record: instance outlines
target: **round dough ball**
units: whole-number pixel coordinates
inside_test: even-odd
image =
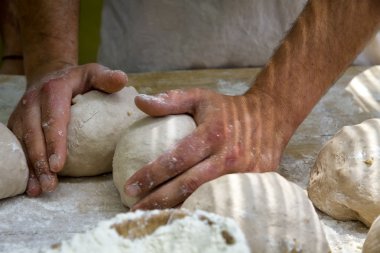
[[[29,173],[26,160],[25,155],[21,146],[18,140],[13,134],[7,127],[0,123],[0,190],[0,199],[1,199],[17,195],[25,192],[27,184],[28,178]]]
[[[312,169],[309,181],[308,192],[310,198],[316,207],[336,219],[341,220],[360,220],[369,227],[380,212],[380,119],[370,119],[357,125],[344,127],[330,140],[322,148]]]
[[[83,95],[77,95],[73,100],[73,104],[71,108],[71,117],[68,129],[68,153],[64,169],[58,174],[66,176],[92,176],[101,174],[112,171],[112,159],[117,142],[124,130],[135,121],[146,115],[135,106],[134,99],[138,92],[132,87],[127,87],[116,93],[108,94],[97,91],[91,91]]]
[[[127,179],[143,166],[159,157],[163,153],[170,150],[178,141],[191,133],[196,127],[196,125],[192,117],[185,115],[173,115],[169,116],[156,118],[151,117],[147,117],[136,122],[127,129],[125,134],[120,140],[117,145],[113,161],[113,180],[120,194],[123,204],[130,207],[139,200],[128,196],[124,193],[124,185]]]
[[[365,253],[379,253],[380,251],[380,215],[373,223],[367,235],[366,239],[364,243],[362,252]]]
[[[288,181],[277,173],[273,172],[266,173],[254,173],[232,174],[226,175],[206,183],[200,187],[183,203],[182,207],[191,210],[199,209],[215,213],[222,216],[233,218],[239,225],[246,237],[252,252],[284,253],[297,252],[313,252],[317,253],[324,252],[330,252],[327,240],[317,214],[305,191],[295,184]]]

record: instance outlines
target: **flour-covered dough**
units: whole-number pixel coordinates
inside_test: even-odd
[[[48,253],[86,253],[90,252],[103,253],[174,253],[178,252],[185,253],[249,253],[249,249],[243,234],[237,225],[233,220],[210,213],[200,211],[190,212],[186,210],[170,209],[164,210],[140,211],[120,214],[110,220],[99,223],[97,227],[85,233],[76,235],[70,240],[65,241],[43,252]]]
[[[182,207],[191,210],[199,209],[215,213],[219,215],[232,218],[239,224],[247,239],[252,252],[263,253],[291,253],[296,252],[325,253],[329,252],[329,247],[322,227],[313,205],[307,197],[305,191],[295,184],[288,181],[277,173],[271,172],[266,173],[255,173],[233,174],[226,175],[206,183],[200,187],[183,203]]]
[[[122,132],[130,125],[137,120],[145,116],[134,104],[134,98],[139,93],[132,87],[127,87],[114,94],[108,94],[97,91],[91,91],[83,95],[77,95],[73,100],[73,104],[71,108],[71,117],[68,129],[68,153],[65,166],[59,175],[72,176],[91,176],[101,174],[112,171],[112,159],[117,142]]]
[[[26,160],[25,155],[21,146],[18,140],[13,134],[7,127],[0,123],[0,199],[1,199],[17,195],[23,193],[26,189],[28,177],[28,169]]]
[[[369,119],[357,125],[343,127],[332,139],[327,142],[321,150],[312,169],[309,182],[308,191],[309,196],[316,207],[336,219],[341,220],[360,220],[369,227],[376,217],[380,215],[380,119]]]
[[[192,132],[196,127],[194,120],[189,115],[172,115],[170,116],[152,118],[154,117],[147,117],[134,123],[126,130],[124,135],[118,143],[116,149],[113,161],[113,180],[120,194],[123,204],[130,207],[137,202],[137,198],[128,197],[124,192],[124,185],[127,179],[143,166],[159,157],[160,155],[174,147],[177,142]]]

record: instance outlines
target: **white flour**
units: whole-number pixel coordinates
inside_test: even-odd
[[[154,253],[170,252],[193,253],[197,252],[210,253],[224,252],[239,253],[248,253],[249,251],[244,235],[233,220],[202,211],[197,211],[183,218],[171,220],[170,217],[165,225],[160,226],[151,233],[131,239],[121,236],[114,227],[117,224],[125,223],[126,221],[143,220],[143,223],[137,223],[138,228],[128,227],[127,231],[132,231],[140,229],[142,225],[148,226],[152,221],[146,222],[150,217],[161,214],[157,209],[153,211],[139,211],[132,213],[123,213],[110,220],[102,222],[94,229],[82,234],[77,234],[71,240],[63,242],[58,248],[43,251],[46,253],[80,253],[84,252],[113,253],[145,252]],[[223,236],[227,233],[227,237]]]

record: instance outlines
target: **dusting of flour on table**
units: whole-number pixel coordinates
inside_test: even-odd
[[[250,89],[251,85],[249,83],[245,82],[240,82],[242,81],[237,82],[222,80],[224,79],[219,79],[217,82],[217,91],[223,94],[228,95],[241,95],[243,94]]]

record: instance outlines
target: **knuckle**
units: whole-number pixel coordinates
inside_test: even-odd
[[[167,168],[171,173],[172,174],[176,174],[174,175],[181,173],[183,170],[185,165],[185,161],[183,157],[179,155],[171,155],[173,156],[169,156],[165,159],[162,162],[161,166],[163,166]]]
[[[22,136],[22,141],[27,145],[31,143],[32,142],[33,132],[32,130],[28,130],[24,132]]]
[[[224,157],[224,165],[227,171],[234,172],[237,168],[239,171],[246,172],[251,171],[251,169],[255,160],[255,158],[254,154],[242,146],[240,145],[235,145],[227,151]]]
[[[48,120],[41,122],[41,126],[44,130],[48,130],[49,129],[52,122],[51,118],[50,120],[49,118]]]
[[[35,89],[30,89],[25,92],[20,101],[23,106],[28,107],[35,103],[35,102],[38,97],[38,91]]]
[[[236,167],[243,159],[245,151],[244,150],[240,145],[233,145],[232,147],[228,149],[224,158],[226,167]]]
[[[98,69],[102,70],[109,69],[104,66],[97,63],[89,63],[84,65],[85,68],[94,69]]]
[[[204,88],[198,87],[194,88],[192,88],[192,89],[188,91],[192,92],[193,92],[193,93],[198,95],[205,94],[209,93],[209,90]]]
[[[217,143],[222,141],[225,140],[226,137],[225,132],[223,129],[223,128],[222,124],[216,124],[218,123],[214,124],[214,125],[212,130],[207,131],[207,140],[212,143]]]
[[[42,84],[41,91],[42,93],[46,95],[53,93],[56,88],[59,79],[50,79],[46,81]]]
[[[40,160],[35,161],[33,165],[34,170],[37,176],[42,174],[47,171],[48,171],[48,166],[47,161],[43,159],[38,159]]]

